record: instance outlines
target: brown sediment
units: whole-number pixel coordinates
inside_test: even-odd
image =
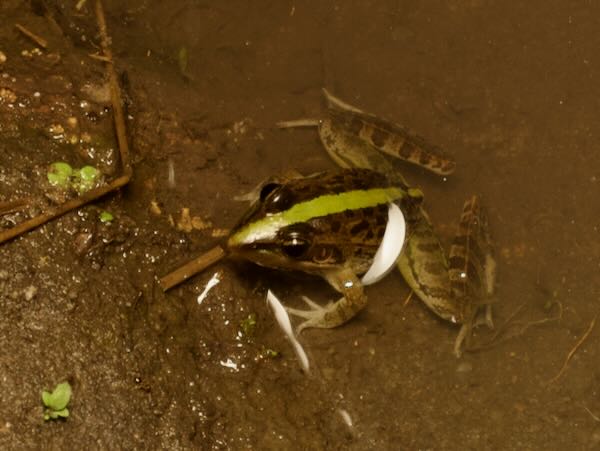
[[[120,90],[115,69],[101,0],[96,1],[96,13],[101,42],[101,47],[106,59],[106,69],[110,87],[115,126],[123,173],[122,175],[113,180],[108,184],[91,190],[76,198],[68,201],[47,212],[30,219],[11,228],[0,232],[0,244],[23,234],[74,209],[78,208],[122,187],[128,183],[132,175],[123,109],[122,107]]]

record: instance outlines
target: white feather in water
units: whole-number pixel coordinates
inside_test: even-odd
[[[211,289],[219,283],[220,283],[219,273],[215,272],[211,278],[207,283],[202,293],[197,297],[197,301],[199,305],[204,301],[208,294]]]
[[[267,301],[271,308],[280,327],[292,344],[300,362],[302,368],[307,374],[309,371],[309,361],[306,353],[294,334],[290,319],[288,314],[284,307],[277,297],[268,289],[267,296]]]
[[[369,285],[378,282],[390,272],[399,256],[404,243],[406,231],[406,226],[404,217],[399,207],[395,203],[390,203],[388,213],[388,220],[383,238],[379,248],[375,255],[372,265],[362,278],[363,285]]]

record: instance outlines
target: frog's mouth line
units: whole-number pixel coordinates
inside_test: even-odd
[[[287,256],[280,252],[280,245],[275,243],[258,243],[237,247],[234,256],[243,260],[247,260],[264,267],[286,270],[287,271],[301,263],[303,272],[318,274],[325,270],[335,268],[340,265],[334,261],[330,264],[319,262],[315,262],[311,260],[300,260]]]

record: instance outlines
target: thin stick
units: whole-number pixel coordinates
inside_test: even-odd
[[[17,23],[16,25],[15,23],[15,28],[38,45],[38,46],[43,48],[44,49],[48,48],[47,47],[47,41],[43,38],[35,34],[27,29],[23,26]]]
[[[221,246],[216,246],[193,260],[190,261],[160,279],[159,282],[164,292],[179,284],[217,262],[227,255],[225,251]]]
[[[296,119],[298,120],[281,121],[276,123],[277,128],[287,128],[308,127],[314,127],[319,126],[321,121],[317,119]]]
[[[96,0],[96,13],[100,33],[102,50],[107,60],[107,72],[108,72],[111,95],[111,99],[114,112],[114,119],[123,170],[126,176],[131,177],[132,173],[124,116],[122,106],[119,84],[114,66],[114,62],[112,52],[110,48],[110,40],[107,31],[106,23],[101,0]]]
[[[107,63],[111,62],[111,60],[105,56],[97,53],[91,53],[93,54],[88,54],[89,57],[93,59]]]
[[[14,201],[0,202],[0,215],[3,215],[15,212],[21,210],[26,207],[29,203],[29,199],[20,199]]]
[[[111,93],[111,97],[116,131],[122,166],[123,174],[106,185],[93,189],[78,197],[70,200],[60,205],[51,211],[32,218],[10,229],[0,232],[0,244],[18,236],[66,213],[80,207],[124,186],[130,181],[132,174],[124,117],[122,108],[120,92],[111,52],[101,0],[96,1],[96,12],[101,41],[102,50],[107,59],[107,71]]]
[[[600,417],[599,417],[592,412],[588,407],[583,404],[580,405],[588,412],[588,413],[596,422],[600,422]]]
[[[407,306],[411,299],[413,295],[414,292],[415,291],[411,290],[405,299],[405,301],[403,303],[403,308],[405,308]]]
[[[598,316],[598,312],[591,322],[587,330],[577,342],[568,354],[562,367],[558,373],[552,379],[547,382],[547,384],[551,384],[557,381],[562,375],[565,371],[571,359],[575,353],[581,346],[588,337],[592,331],[595,325]]]

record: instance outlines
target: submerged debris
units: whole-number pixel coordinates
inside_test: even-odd
[[[308,357],[302,346],[298,340],[293,330],[289,316],[285,308],[276,296],[269,290],[267,293],[267,302],[271,308],[280,327],[286,336],[290,341],[299,360],[300,365],[304,372],[308,373],[310,368]]]

